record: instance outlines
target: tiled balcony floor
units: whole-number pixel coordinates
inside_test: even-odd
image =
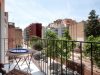
[[[44,75],[32,61],[30,64],[30,66],[31,74],[34,75]],[[9,64],[5,64],[5,65],[4,69],[8,72],[7,73],[13,69],[16,63],[15,62],[14,60],[13,64],[12,62],[9,70]],[[28,68],[28,73],[29,71],[28,67],[26,63],[23,63],[23,65],[21,65],[23,61],[22,60],[19,64],[21,70],[23,71],[27,71]],[[18,67],[15,68],[18,69]]]

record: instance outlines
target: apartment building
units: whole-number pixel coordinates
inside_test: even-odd
[[[63,22],[67,25],[68,25],[69,31],[69,33],[72,39],[78,41],[84,41],[85,38],[84,27],[86,23],[85,21],[77,22],[73,20],[69,19],[65,19]]]
[[[41,38],[42,36],[42,24],[40,23],[33,23],[29,25],[29,26],[24,29],[24,39],[27,40],[31,39],[33,36],[36,36]]]
[[[75,32],[77,29],[76,28],[77,22],[75,20],[69,19],[63,19],[64,26],[65,24],[67,26],[69,31],[69,35],[71,36],[72,40],[76,40],[76,36],[77,36],[75,33]]]
[[[8,27],[8,46],[9,50],[11,48],[21,47],[23,43],[22,41],[23,41],[22,31],[23,30],[18,27],[15,27],[15,23],[11,22],[9,22]]]
[[[22,29],[18,28],[20,27],[15,27],[15,39],[16,47],[19,48],[17,47],[22,47],[23,42]]]
[[[55,32],[58,36],[58,37],[62,37],[65,30],[66,28],[67,30],[67,25],[64,25],[64,24],[62,19],[58,19],[52,23],[51,23],[47,26],[47,30],[48,28]]]
[[[64,30],[68,29],[69,31],[69,35],[71,36],[72,40],[80,41],[84,41],[85,38],[84,27],[86,23],[85,21],[77,22],[75,20],[69,19],[59,19],[55,21],[54,22],[49,24],[47,28],[49,28],[55,32],[58,36],[58,37],[62,37],[64,32]]]
[[[15,39],[14,41],[15,37],[15,23],[11,22],[9,22],[8,25],[8,48],[10,49],[11,48],[15,48],[16,47],[15,44]]]
[[[65,25],[68,25],[69,31],[69,33],[72,39],[78,41],[84,41],[85,39],[84,27],[86,23],[86,21],[77,22],[74,20],[68,19],[64,19],[63,21]]]
[[[76,39],[77,37],[77,41],[84,41],[85,39],[85,34],[84,29],[86,22],[84,21],[80,21],[82,22],[78,22],[77,25],[77,29],[76,34],[77,32],[76,37],[77,35]]]
[[[46,27],[44,26],[42,26],[42,38],[45,38],[46,36],[45,31],[46,33]]]

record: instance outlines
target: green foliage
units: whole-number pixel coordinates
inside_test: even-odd
[[[98,20],[98,15],[96,15],[96,11],[94,10],[92,10],[89,15],[87,23],[85,26],[85,33],[87,38],[88,36],[93,35],[94,37],[99,36],[100,36],[100,24]]]
[[[30,41],[31,45],[32,48],[39,51],[43,49],[43,44],[42,40],[38,37],[37,36],[33,36]]]
[[[57,39],[57,37],[56,33],[51,30],[47,30],[46,33],[46,38],[49,39]]]
[[[42,40],[44,39],[41,40],[40,38],[34,37],[31,39],[33,47],[35,50],[43,50],[41,51],[45,52],[46,56],[49,57],[55,58],[59,58],[63,57],[61,58],[66,59],[70,57],[70,53],[71,51],[74,47],[74,43],[70,42],[67,41],[72,39],[71,38],[69,35],[69,33],[66,29],[64,35],[61,41],[59,38],[58,38],[56,33],[50,30],[47,30],[46,35],[46,39]]]
[[[72,47],[74,48],[75,44],[71,42],[67,42],[70,40],[71,40],[71,38],[67,29],[66,29],[64,33],[62,38],[60,39],[58,38],[56,33],[50,30],[49,29],[46,33],[46,38],[49,39],[47,43],[46,54],[48,57],[53,57],[54,58],[59,57],[63,56],[61,57],[65,59],[69,58],[70,57],[70,53],[72,49]],[[67,57],[68,58],[66,58],[66,57]],[[73,46],[72,46],[72,45],[73,45]]]
[[[71,52],[74,48],[75,44],[72,42],[67,40],[64,40],[60,41],[60,48],[59,49],[63,51],[60,51],[60,55],[62,55],[62,58],[65,59],[69,59],[71,54]]]
[[[91,52],[92,54],[92,58],[94,63],[100,68],[100,44],[99,44],[95,42],[100,42],[100,23],[98,17],[98,15],[96,15],[96,11],[94,10],[92,10],[89,15],[87,23],[85,27],[85,33],[87,38],[86,39],[87,42],[91,42],[84,45],[84,52],[85,56],[87,56],[91,58]],[[92,44],[92,42],[93,42],[93,43]]]
[[[33,45],[39,40],[37,39],[41,39],[35,36],[33,36],[30,40],[30,42],[29,42],[32,48],[33,48]]]
[[[40,51],[43,49],[43,43],[40,41],[38,41],[33,44],[33,49]]]
[[[100,37],[93,37],[92,35],[88,37],[87,42],[91,42],[91,43],[87,43],[84,45],[84,52],[86,57],[87,56],[91,58],[91,52],[92,52],[92,57],[94,62],[94,61],[97,66],[100,68],[100,43],[96,43],[96,42],[100,42]],[[93,42],[93,43],[92,43]]]
[[[70,42],[65,41],[67,40],[47,40],[49,41],[47,42],[52,44],[48,44],[46,52],[48,57],[50,57],[50,56],[54,58],[56,58],[61,57],[62,54],[62,59],[63,58],[67,58],[65,57],[69,58],[72,47],[72,43]]]
[[[68,29],[67,28],[64,32],[63,37],[64,39],[71,40],[71,37],[70,37]]]
[[[35,42],[37,42],[40,38],[41,37],[34,36],[33,35],[31,39],[30,39],[32,43]]]

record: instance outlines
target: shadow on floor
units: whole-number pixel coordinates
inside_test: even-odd
[[[32,75],[45,75],[43,72],[39,71],[32,73]]]

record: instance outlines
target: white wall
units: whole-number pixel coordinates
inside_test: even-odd
[[[4,45],[5,57],[4,62],[7,63],[8,63],[8,56],[7,58],[6,53],[8,50],[8,16],[3,17],[5,18],[6,22],[4,22],[4,30],[5,28],[4,35],[5,39],[4,40],[5,45]],[[7,13],[7,15],[8,15],[8,14]]]
[[[0,31],[1,29],[0,33],[1,31],[0,38],[1,38],[0,41],[1,39],[0,43],[1,47],[0,45],[0,61],[1,63],[5,63],[5,60],[7,60],[5,57],[5,53],[6,55],[5,51],[8,50],[8,46],[7,48],[8,43],[6,39],[9,37],[7,37],[8,35],[8,27],[6,23],[5,25],[4,14],[4,1],[6,0],[2,0],[1,7],[1,14],[0,19],[1,17],[0,22],[0,29],[1,27]],[[5,42],[5,40],[6,40],[6,41]]]

